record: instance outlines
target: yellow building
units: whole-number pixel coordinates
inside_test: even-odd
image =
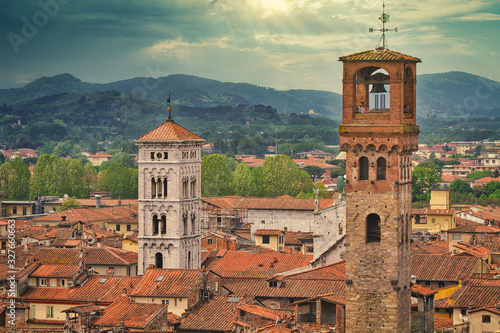
[[[449,201],[449,190],[432,190],[431,193],[430,207],[423,209],[412,209],[412,230],[426,232],[437,233],[451,229],[456,228],[456,218],[454,209],[450,208]]]
[[[284,238],[283,231],[276,229],[257,229],[254,234],[255,238],[255,242],[256,246],[260,246],[278,251],[283,251],[284,247]]]

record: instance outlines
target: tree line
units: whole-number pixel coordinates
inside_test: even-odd
[[[100,190],[105,191],[110,191],[113,198],[137,198],[138,178],[137,168],[127,167],[120,163],[112,162],[106,165],[98,176],[98,170],[89,162],[84,164],[81,160],[72,158],[66,159],[52,155],[44,154],[38,158],[31,174],[29,168],[19,156],[0,166],[0,189],[4,200],[28,200],[40,196],[56,196],[61,197],[66,194],[71,197],[82,198],[88,197],[92,191]]]

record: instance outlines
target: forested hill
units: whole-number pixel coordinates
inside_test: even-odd
[[[151,78],[140,77],[104,84],[85,83],[69,74],[63,74],[52,77],[42,77],[20,88],[6,89],[0,89],[0,104],[14,105],[46,96],[65,93],[85,93],[99,91],[117,91],[123,94],[127,93],[138,94],[148,99],[165,104],[166,92],[171,91],[172,103],[179,105],[200,108],[223,106],[235,107],[239,104],[250,105],[270,105],[280,113],[308,113],[310,109],[326,117],[340,119],[341,95],[332,92],[309,90],[292,90],[284,91],[243,83],[222,82],[189,75],[172,75],[155,79]]]

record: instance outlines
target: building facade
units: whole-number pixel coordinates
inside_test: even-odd
[[[416,123],[416,65],[420,59],[382,48],[340,57],[343,64],[343,122],[339,129],[341,150],[346,152],[346,315],[346,332],[411,332],[411,319],[410,256],[411,214],[411,154],[418,149],[418,137],[419,129]]]
[[[174,122],[170,116],[167,121],[139,138],[135,142],[139,149],[138,160],[138,225],[139,229],[138,240],[138,274],[142,275],[149,266],[153,265],[157,268],[192,268],[196,269],[200,267],[200,224],[201,202],[201,147],[204,140]]]

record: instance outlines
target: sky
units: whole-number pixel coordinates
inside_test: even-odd
[[[174,74],[188,74],[221,81],[250,83],[282,90],[293,89],[311,89],[341,92],[342,63],[337,60],[340,56],[376,48],[380,38],[380,33],[368,33],[369,28],[381,29],[382,0],[104,0],[0,0],[0,88],[19,87],[39,77],[70,73],[83,81],[105,83],[139,76],[158,77]],[[418,65],[418,74],[464,71],[500,82],[500,0],[386,0],[385,7],[391,19],[386,28],[398,28],[398,32],[387,32],[388,49],[421,58],[423,62]]]

